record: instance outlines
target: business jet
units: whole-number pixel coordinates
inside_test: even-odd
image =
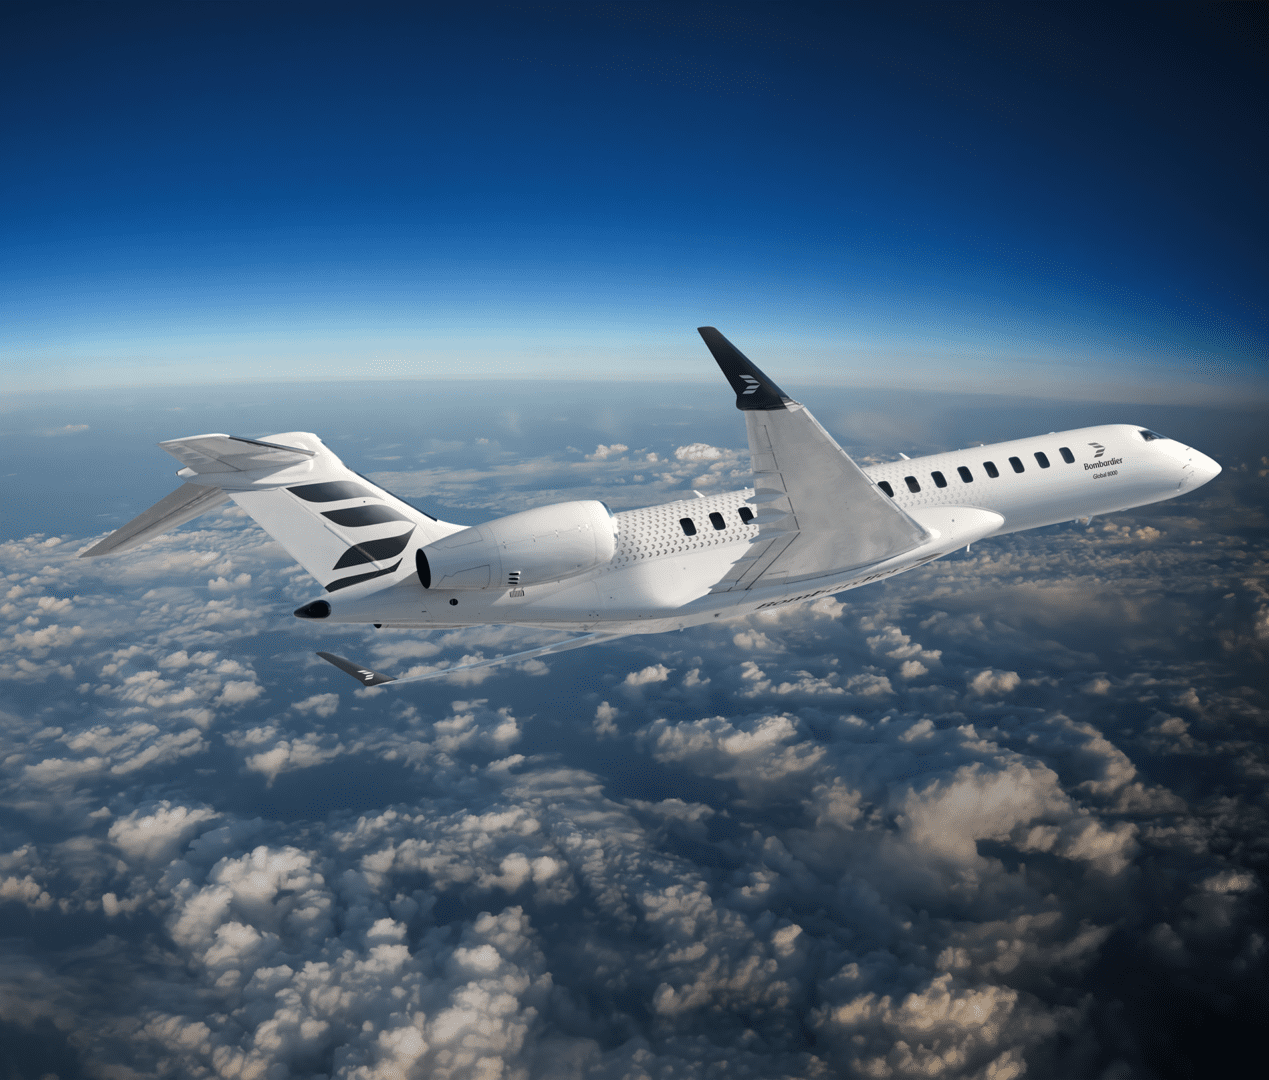
[[[182,487],[81,555],[86,558],[127,551],[232,499],[316,579],[324,594],[293,612],[300,619],[426,630],[501,623],[570,633],[554,644],[399,678],[376,672],[328,652],[317,654],[366,685],[402,685],[479,667],[519,661],[629,635],[664,632],[836,594],[903,573],[990,537],[1150,504],[1190,492],[1216,477],[1221,466],[1198,451],[1140,426],[1120,424],[1083,428],[860,468],[802,405],[789,397],[716,329],[698,330],[729,383],[745,417],[753,477],[752,488],[615,513],[601,501],[583,500],[548,505],[467,527],[437,520],[347,468],[313,433],[288,431],[258,441],[215,433],[160,442],[181,464]]]

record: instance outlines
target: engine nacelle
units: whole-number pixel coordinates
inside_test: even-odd
[[[599,501],[577,501],[547,506],[503,517],[453,534],[417,550],[416,561],[420,582],[426,588],[442,590],[499,589],[552,582],[580,574],[611,561],[616,548],[617,522],[608,508]]]

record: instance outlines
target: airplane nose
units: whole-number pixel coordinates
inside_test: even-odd
[[[1193,479],[1192,486],[1197,487],[1207,483],[1214,478],[1222,471],[1222,467],[1215,461],[1209,457],[1197,451],[1193,451],[1189,463],[1193,471]]]

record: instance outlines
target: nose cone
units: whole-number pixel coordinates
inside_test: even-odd
[[[1194,486],[1201,486],[1216,477],[1222,470],[1221,466],[1211,458],[1199,452],[1194,452],[1192,461],[1195,477]]]
[[[1181,478],[1178,486],[1180,490],[1192,490],[1206,484],[1222,471],[1221,466],[1211,458],[1191,448],[1187,448],[1182,461]]]

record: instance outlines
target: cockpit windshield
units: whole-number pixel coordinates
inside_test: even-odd
[[[1148,429],[1140,429],[1139,432],[1144,441],[1151,441],[1161,439],[1165,439],[1166,437],[1158,433]]]

